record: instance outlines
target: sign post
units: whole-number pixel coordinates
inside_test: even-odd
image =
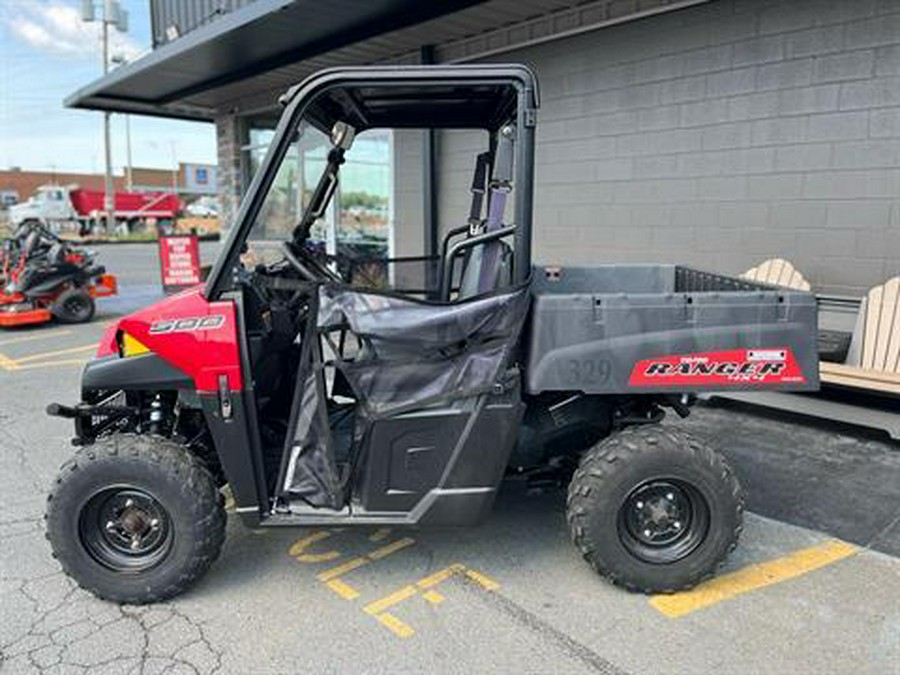
[[[162,285],[165,293],[169,294],[201,283],[201,278],[198,237],[194,235],[159,236],[159,251]]]

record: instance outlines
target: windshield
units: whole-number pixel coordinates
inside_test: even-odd
[[[325,168],[330,142],[325,134],[304,122],[300,126],[295,139],[290,145],[268,192],[248,237],[249,242],[281,242],[290,240],[292,231],[299,221]],[[324,238],[324,224],[320,218],[311,231],[311,239]]]
[[[348,245],[364,242],[379,254],[387,253],[389,230],[391,163],[391,132],[387,130],[368,130],[355,139],[340,169],[338,188],[312,223],[307,241],[312,246],[333,252]],[[277,251],[282,242],[290,241],[295,228],[301,222],[327,166],[332,143],[326,134],[304,121],[284,157],[248,236],[248,243],[252,251]]]

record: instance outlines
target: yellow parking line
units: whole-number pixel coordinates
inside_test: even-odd
[[[432,588],[456,575],[463,573],[488,591],[494,591],[500,587],[499,583],[475,570],[466,570],[465,565],[457,563],[429,575],[412,584],[403,587],[394,592],[363,607],[364,612],[373,616],[380,622],[401,638],[411,637],[415,631],[407,624],[388,612],[390,608],[419,594],[428,602],[434,605],[444,602],[446,598]]]
[[[0,341],[0,346],[4,346],[24,342],[28,342],[40,339],[55,337],[71,334],[72,330],[59,330],[57,331],[51,331],[29,334],[30,335]]]
[[[422,597],[427,601],[432,604],[439,604],[445,600],[445,596],[442,595],[436,591],[432,590],[422,592]]]
[[[460,572],[465,569],[463,565],[459,564],[455,564],[448,567],[418,581],[416,584],[420,589],[428,589],[443,582],[448,579],[454,574]]]
[[[483,587],[486,591],[494,591],[500,588],[500,583],[475,570],[470,569],[466,571],[466,576],[468,577]]]
[[[17,369],[17,363],[13,360],[4,355],[5,354],[0,353],[0,368],[9,371]]]
[[[31,363],[23,365],[19,365],[19,362],[12,362],[14,366],[8,369],[12,370],[25,370],[48,367],[71,365],[82,365],[87,362],[85,359],[70,359],[68,360],[51,361],[47,362]]]
[[[97,347],[96,343],[93,344],[41,353],[30,355],[15,360],[16,364],[19,364],[27,362],[36,361],[55,356],[65,355],[75,353],[96,349]]]
[[[293,544],[289,551],[289,555],[293,556],[300,562],[311,564],[330,561],[340,557],[341,555],[338,551],[334,550],[318,553],[306,553],[305,551],[313,544],[330,537],[332,533],[331,531],[321,530],[313,533]]]
[[[364,607],[363,611],[369,614],[375,615],[380,614],[392,606],[408,599],[416,595],[418,591],[415,586],[410,585],[404,587],[393,593],[369,604]]]
[[[330,589],[343,598],[347,600],[353,600],[360,595],[359,591],[337,578],[335,578],[327,582],[326,584]]]
[[[337,566],[319,573],[316,577],[321,581],[326,582],[358,568],[371,562],[377,561],[409,546],[414,544],[414,540],[410,538],[405,538],[393,542],[370,553],[359,557]]]
[[[368,563],[368,559],[364,557],[359,557],[318,574],[317,578],[321,581],[325,582],[338,577],[344,574],[354,570]]]
[[[400,638],[407,638],[412,636],[415,632],[413,628],[398,618],[386,612],[376,616],[377,620],[388,628]]]
[[[821,544],[795,552],[780,558],[750,566],[708,581],[691,590],[674,594],[653,596],[649,601],[652,606],[667,617],[676,618],[745,593],[794,578],[841,560],[858,552],[858,547],[838,540],[830,540]]]
[[[410,538],[404,538],[391,543],[374,551],[366,556],[374,560],[378,560],[413,544],[414,540]]]

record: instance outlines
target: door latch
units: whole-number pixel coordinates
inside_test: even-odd
[[[232,418],[233,412],[233,404],[227,376],[223,374],[218,376],[218,383],[220,410],[223,419],[228,420]]]

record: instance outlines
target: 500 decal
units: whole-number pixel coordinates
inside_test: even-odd
[[[783,348],[751,350],[745,349],[671,356],[643,360],[636,363],[629,380],[630,386],[647,386],[724,385],[777,383],[804,383],[806,380],[790,349]]]
[[[215,329],[221,327],[225,322],[225,315],[211,315],[200,317],[192,317],[180,319],[164,320],[154,322],[149,329],[149,334],[157,334]]]

